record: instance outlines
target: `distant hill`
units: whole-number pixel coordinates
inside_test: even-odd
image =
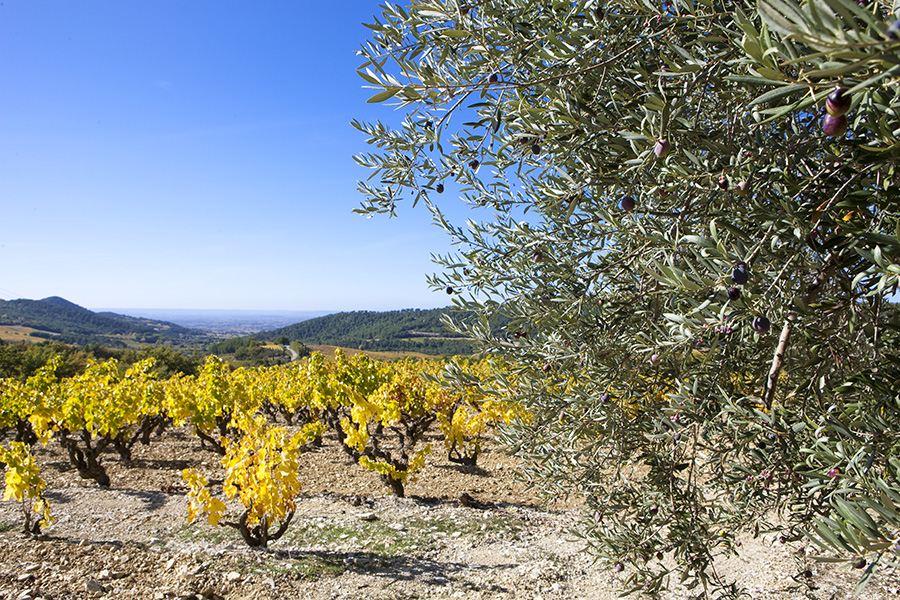
[[[187,328],[168,322],[129,316],[109,312],[97,313],[59,297],[50,297],[39,300],[18,299],[8,301],[0,300],[0,326],[16,326],[32,328],[30,335],[76,345],[97,344],[109,347],[123,347],[147,344],[169,343],[176,346],[200,346],[209,342],[209,335],[202,331]]]
[[[401,352],[416,352],[433,355],[459,355],[472,354],[474,346],[463,338],[447,331],[441,320],[442,315],[449,313],[458,319],[462,313],[450,308],[425,310],[411,309],[384,312],[368,311],[343,312],[312,319],[282,328],[258,333],[252,336],[260,340],[273,341],[283,336],[292,341],[299,341],[305,344],[321,344],[376,351]]]

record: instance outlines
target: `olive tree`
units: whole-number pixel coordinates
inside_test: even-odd
[[[593,552],[621,572],[626,590],[652,595],[667,586],[673,569],[700,595],[736,596],[740,591],[715,573],[714,557],[737,551],[736,535],[742,531],[769,532],[861,569],[862,579],[897,559],[900,530],[900,315],[891,300],[900,278],[900,96],[900,28],[885,1],[692,0],[416,0],[407,7],[388,5],[372,24],[359,73],[373,92],[370,102],[396,105],[396,122],[355,123],[374,148],[356,159],[371,170],[360,212],[395,214],[402,199],[425,205],[458,245],[458,252],[436,257],[441,269],[430,281],[480,318],[450,324],[515,367],[497,376],[496,390],[527,405],[535,419],[508,429],[504,438],[525,462],[524,476],[547,493],[581,493],[589,510],[581,532]],[[451,223],[446,206],[465,201],[474,209],[467,223]],[[797,581],[813,576],[807,565],[799,564]]]

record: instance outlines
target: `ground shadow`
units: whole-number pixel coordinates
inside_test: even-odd
[[[487,571],[508,570],[516,567],[517,563],[486,565],[477,565],[447,561],[442,561],[405,555],[386,556],[371,552],[305,551],[297,550],[268,550],[272,555],[282,560],[302,560],[312,558],[324,564],[343,571],[393,580],[390,583],[416,580],[430,586],[445,586],[453,576],[465,571]]]
[[[66,504],[71,502],[71,498],[70,498],[61,491],[49,490],[45,490],[42,495],[51,505],[56,504]]]
[[[67,461],[61,460],[59,461],[50,461],[43,463],[42,468],[53,470],[59,473],[66,473],[75,469],[76,468]]]
[[[487,477],[491,476],[491,473],[485,469],[477,465],[468,465],[456,463],[451,463],[447,464],[433,464],[432,466],[438,469],[447,469],[456,471],[462,474],[471,475],[482,477]]]
[[[128,496],[135,497],[143,503],[145,509],[150,511],[162,508],[167,504],[172,496],[185,496],[184,492],[172,492],[128,489],[117,490]]]
[[[111,490],[104,490],[118,493],[136,498],[143,503],[143,508],[150,511],[164,507],[168,503],[170,498],[174,496],[184,496],[185,492],[170,492],[164,491],[115,488]],[[63,489],[51,489],[44,491],[43,496],[50,502],[51,506],[55,504],[60,505],[72,502],[72,496]],[[92,488],[98,490],[102,490],[102,488]]]
[[[186,460],[146,459],[139,458],[126,461],[125,464],[128,468],[143,469],[181,471],[187,468],[191,465],[191,461]]]

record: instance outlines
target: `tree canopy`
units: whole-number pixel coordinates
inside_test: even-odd
[[[472,354],[472,344],[456,333],[448,332],[442,321],[442,315],[449,311],[444,309],[407,309],[392,311],[357,311],[336,313],[308,320],[272,331],[258,333],[257,338],[271,340],[282,334],[292,340],[300,340],[307,344],[321,344],[376,351],[401,352],[417,352],[436,355],[449,355]],[[465,318],[464,314],[457,318]]]
[[[484,318],[458,327],[483,348],[518,366],[495,385],[535,411],[534,422],[508,430],[508,441],[526,461],[526,475],[545,490],[584,494],[591,512],[582,532],[596,554],[627,574],[626,590],[654,595],[666,586],[673,568],[704,595],[737,596],[738,590],[715,575],[713,557],[736,551],[735,535],[742,530],[779,531],[788,543],[804,539],[817,553],[839,556],[867,576],[898,558],[900,489],[900,317],[894,303],[900,271],[900,142],[900,25],[889,2],[841,0],[688,1],[417,0],[407,7],[388,5],[373,23],[358,74],[374,89],[370,102],[398,105],[400,123],[355,123],[374,148],[356,158],[373,172],[359,187],[365,197],[360,212],[395,214],[404,198],[426,206],[459,246],[459,252],[437,258],[442,270],[430,282],[453,293],[456,304]],[[474,217],[465,224],[451,223],[442,208],[459,199],[472,205]],[[499,314],[511,320],[502,332],[488,325]],[[801,563],[798,581],[811,574]]]

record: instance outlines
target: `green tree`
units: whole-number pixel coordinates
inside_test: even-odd
[[[290,342],[290,346],[297,354],[299,358],[308,357],[311,353],[308,347],[299,340],[295,340]]]
[[[202,362],[201,357],[196,353],[192,356],[187,356],[180,351],[167,346],[158,345],[156,346],[145,346],[139,351],[129,349],[121,353],[120,360],[126,364],[133,364],[148,358],[153,358],[153,371],[160,379],[167,379],[177,374],[196,375],[199,367]],[[101,355],[97,358],[106,358]]]
[[[876,564],[897,561],[900,500],[900,317],[891,299],[900,275],[900,207],[897,165],[900,106],[899,28],[884,1],[814,0],[707,1],[418,0],[407,7],[389,5],[371,27],[372,39],[362,47],[360,75],[375,91],[369,102],[399,105],[400,124],[354,122],[374,148],[356,159],[375,172],[358,186],[366,198],[359,212],[394,214],[402,197],[425,204],[461,249],[438,260],[443,269],[430,282],[453,294],[457,306],[480,313],[480,321],[457,327],[485,348],[518,366],[496,386],[534,411],[534,421],[508,430],[508,441],[525,460],[528,477],[546,490],[584,494],[592,515],[582,530],[595,554],[627,573],[626,589],[653,595],[666,585],[671,563],[704,595],[736,596],[738,591],[710,567],[715,556],[736,551],[734,535],[741,530],[779,531],[790,541],[809,533],[817,546],[872,574]],[[449,221],[438,200],[445,189],[472,205],[474,217],[464,226]],[[498,315],[510,320],[502,331],[488,325]]]

